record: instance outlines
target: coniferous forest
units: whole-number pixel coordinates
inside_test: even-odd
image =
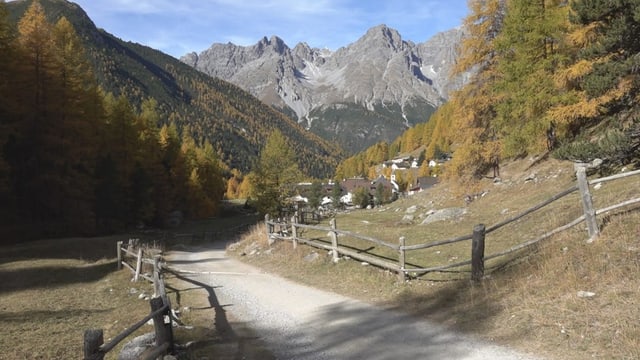
[[[137,111],[125,97],[106,93],[99,87],[82,45],[73,27],[63,16],[54,24],[48,23],[43,7],[35,1],[20,20],[15,32],[10,23],[4,3],[0,4],[0,46],[2,53],[0,93],[1,139],[3,155],[0,161],[0,190],[2,201],[3,238],[12,237],[59,236],[73,234],[85,235],[111,232],[142,224],[164,225],[171,211],[180,210],[191,217],[197,218],[215,215],[224,190],[223,168],[210,142],[196,144],[190,136],[181,138],[174,124],[159,126],[159,117],[156,100],[145,99]]]
[[[78,5],[62,0],[30,0],[10,3],[0,2],[0,166],[0,225],[2,238],[11,241],[48,236],[89,235],[113,232],[136,226],[163,226],[178,213],[191,220],[218,215],[220,202],[225,194],[233,195],[234,189],[227,191],[227,178],[233,187],[250,171],[270,133],[280,129],[297,154],[297,161],[308,176],[324,177],[332,172],[343,150],[307,132],[294,122],[233,85],[201,74],[171,57],[141,45],[122,41],[96,27]]]
[[[453,154],[452,160],[447,164],[445,176],[470,186],[503,160],[520,158],[529,154],[550,153],[558,158],[584,162],[602,158],[609,168],[638,161],[640,157],[640,119],[638,111],[640,82],[640,0],[469,0],[469,13],[463,23],[466,33],[459,50],[459,56],[452,75],[470,71],[474,74],[464,87],[450,95],[449,101],[438,109],[428,122],[409,129],[391,144],[377,145],[344,161],[338,168],[337,177],[364,175],[371,172],[373,166],[400,153],[409,153],[423,149],[426,157],[432,159],[443,153]]]

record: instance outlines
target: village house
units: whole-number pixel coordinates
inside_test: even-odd
[[[408,195],[412,195],[430,188],[437,184],[440,180],[436,177],[432,177],[428,176],[430,177],[418,177],[414,183],[410,186],[408,193]]]

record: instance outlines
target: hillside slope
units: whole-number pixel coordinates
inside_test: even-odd
[[[64,0],[39,0],[47,13],[49,20],[53,22],[63,16],[71,22],[84,43],[100,83],[105,90],[117,94],[125,94],[133,104],[140,104],[145,98],[152,97],[159,102],[163,122],[175,121],[181,129],[190,131],[192,136],[199,141],[207,139],[216,147],[222,158],[230,167],[246,172],[256,158],[270,133],[277,128],[288,138],[290,145],[298,155],[298,160],[304,172],[315,177],[327,177],[332,175],[338,160],[343,156],[343,151],[337,146],[307,131],[291,119],[274,110],[240,88],[225,81],[212,78],[159,51],[142,45],[124,41],[97,27],[78,5]],[[33,0],[24,0],[6,4],[12,18],[16,23]]]

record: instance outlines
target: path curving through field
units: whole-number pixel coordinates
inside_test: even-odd
[[[270,274],[226,256],[223,246],[215,244],[211,247],[187,248],[170,251],[167,255],[169,266],[173,269],[186,271],[180,275],[209,288],[209,302],[216,312],[216,326],[219,331],[232,331],[233,324],[228,319],[244,324],[254,331],[278,359],[314,360],[329,359],[357,359],[380,360],[395,359],[450,360],[533,360],[537,358],[449,331],[438,325],[397,312],[383,309],[333,293],[313,288]]]

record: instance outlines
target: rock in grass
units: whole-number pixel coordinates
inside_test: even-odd
[[[424,225],[439,221],[457,220],[468,212],[465,208],[446,208],[435,211],[429,215],[423,220],[421,224]]]
[[[313,251],[304,257],[304,260],[308,262],[312,262],[318,259],[319,255],[317,252]]]
[[[577,296],[580,298],[591,298],[595,297],[596,293],[588,291],[582,291],[582,290],[577,292]]]

